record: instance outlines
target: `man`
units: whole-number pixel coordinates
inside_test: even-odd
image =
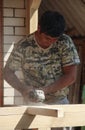
[[[70,85],[75,82],[76,78],[77,64],[81,63],[80,62],[76,49],[71,38],[65,34],[64,35],[65,27],[65,21],[63,16],[57,12],[53,11],[46,11],[39,20],[38,27],[37,31],[29,35],[17,43],[14,48],[7,62],[6,66],[4,70],[4,75],[5,79],[12,87],[16,89],[22,94],[25,99],[25,102],[28,104],[32,102],[30,101],[35,102],[35,103],[39,101],[35,98],[35,91],[33,96],[32,93],[35,90],[42,90],[45,95],[45,99],[42,103],[49,104],[68,104],[69,102],[67,98],[67,97],[69,93],[69,85]],[[16,72],[19,72],[17,71],[21,71],[23,75],[23,79],[22,81],[17,77]],[[30,96],[28,95],[30,95],[37,100],[31,100]]]

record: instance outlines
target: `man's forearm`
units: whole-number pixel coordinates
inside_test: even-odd
[[[10,70],[7,66],[4,70],[4,78],[10,85],[21,93],[24,93],[22,92],[26,91],[27,87],[19,80],[12,70]]]
[[[64,70],[64,74],[57,80],[53,83],[48,86],[44,87],[43,90],[45,93],[46,94],[54,93],[57,92],[57,91],[69,86],[69,85],[73,84],[76,80],[77,70],[77,66],[76,65],[73,65],[65,67],[62,69]]]
[[[70,85],[75,81],[71,80],[71,78],[68,78],[70,77],[63,75],[65,76],[63,76],[58,80],[48,86],[44,87],[43,90],[45,93],[46,94],[54,93],[57,92],[57,91],[62,89]]]

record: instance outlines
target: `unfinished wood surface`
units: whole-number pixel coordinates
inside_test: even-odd
[[[37,28],[38,20],[38,9],[41,2],[41,0],[26,0],[26,26],[27,30],[26,31],[27,35],[30,33],[34,32]]]
[[[37,106],[29,106],[28,110],[27,108],[27,113],[33,115],[41,115],[45,116],[58,117],[64,117],[64,112],[62,108],[57,108],[59,107],[54,108],[56,107],[52,108],[54,107],[50,108],[48,105],[42,104],[41,106],[41,104]]]
[[[31,8],[36,9],[38,9],[41,2],[41,0],[31,0]]]
[[[38,128],[38,130],[51,130],[51,128]]]
[[[56,105],[51,107],[56,108],[62,108],[64,112],[64,117],[62,118],[63,117],[57,118],[53,117],[39,116],[37,115],[30,126],[30,128],[37,126],[41,127],[42,129],[43,125],[45,127],[58,127],[73,126],[85,126],[85,105],[62,105],[56,106]]]
[[[47,116],[58,117],[58,110],[54,109],[56,110],[54,110],[46,108],[40,108],[30,107],[29,109],[28,107],[28,111],[27,109],[28,114],[35,115],[42,115]]]
[[[3,70],[2,72],[3,68],[3,0],[0,0],[0,106],[3,106]]]
[[[30,129],[35,128],[44,129],[49,128],[49,129],[53,127],[57,127],[74,126],[85,126],[85,105],[83,104],[81,105],[56,105],[46,106],[48,105],[44,106],[28,106],[12,107],[6,107],[0,108],[0,129],[7,130],[11,130],[15,129],[16,130],[21,129],[25,129],[29,128]],[[41,115],[34,115],[28,114],[29,108],[33,107],[32,108],[34,107],[40,109],[38,108],[42,109],[40,108],[44,109],[47,108],[51,110],[55,110],[54,109],[58,110],[60,110],[58,109],[63,110],[64,114],[64,117],[57,117]]]

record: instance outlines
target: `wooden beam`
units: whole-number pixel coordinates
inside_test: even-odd
[[[3,0],[0,0],[0,106],[3,106],[3,70],[2,72],[3,68]]]
[[[85,105],[60,105],[56,106],[58,105],[52,105],[54,106],[50,106],[49,108],[51,107],[51,109],[55,108],[59,110],[59,109],[63,108],[62,109],[64,113],[64,117],[55,117],[57,118],[53,117],[41,116],[37,115],[33,121],[30,125],[29,128],[35,128],[35,126],[37,126],[41,128],[43,127],[47,128],[45,127],[51,127],[49,128],[56,127],[62,127],[77,126],[85,126]]]
[[[33,32],[37,29],[38,19],[38,9],[41,2],[41,0],[26,0],[26,28],[27,28],[26,32],[27,36],[28,34]]]
[[[54,109],[49,109],[48,107],[46,108],[47,107],[43,108],[38,106],[39,107],[29,107],[27,111],[29,113],[27,114],[35,115],[39,115],[48,116],[57,117],[61,117],[61,116],[60,113],[59,115],[60,111],[58,113],[58,110]],[[62,115],[63,118],[64,114],[64,112]],[[62,112],[61,111],[61,113],[62,113]]]
[[[41,2],[41,0],[31,0],[31,8],[36,9],[38,9]]]
[[[16,129],[14,130],[21,129],[33,129],[37,128],[45,130],[43,129],[49,128],[47,129],[54,127],[60,127],[77,126],[85,126],[85,106],[84,104],[80,105],[80,104],[78,105],[52,105],[46,106],[48,105],[44,106],[29,106],[13,107],[6,107],[0,108],[0,129],[7,130],[11,130]],[[44,112],[42,111],[44,108],[44,110],[46,109],[51,110],[55,110],[60,111],[58,110],[63,110],[64,114],[64,117],[57,117],[42,115],[36,115],[37,113],[35,114],[35,116],[33,112],[31,116],[31,112],[29,115],[28,113],[31,108],[34,109],[32,108],[37,108],[41,110],[41,112]]]

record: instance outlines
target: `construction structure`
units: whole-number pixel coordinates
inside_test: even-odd
[[[84,18],[85,12],[85,1],[83,0],[59,0],[61,1],[56,0],[52,1],[53,0],[17,0],[13,1],[9,0],[1,0],[0,3],[0,107],[1,105],[0,112],[0,129],[7,130],[16,130],[37,128],[41,130],[49,130],[53,127],[76,126],[85,126],[85,105],[81,105],[81,104],[77,105],[78,103],[82,103],[81,98],[82,92],[82,88],[85,83],[85,43],[85,16]],[[3,71],[4,63],[6,63],[7,58],[11,52],[12,49],[10,49],[11,45],[15,42],[22,38],[25,35],[29,35],[27,34],[31,33],[36,30],[38,21],[38,17],[40,17],[44,11],[48,10],[49,9],[58,11],[63,14],[66,20],[67,24],[67,28],[66,33],[70,35],[73,39],[76,46],[78,50],[81,61],[81,65],[78,68],[78,74],[76,83],[71,86],[73,87],[70,87],[70,93],[69,98],[71,102],[72,103],[76,105],[71,105],[45,106],[22,106],[23,103],[21,95],[4,81],[3,83]],[[12,106],[16,104],[20,106],[15,107]],[[13,107],[8,107],[6,106],[10,105]],[[8,21],[13,20],[10,22]]]

